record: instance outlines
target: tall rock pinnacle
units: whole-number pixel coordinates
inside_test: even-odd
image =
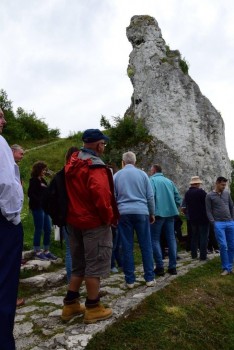
[[[225,142],[224,123],[220,114],[211,103],[201,92],[198,86],[188,74],[188,68],[186,62],[182,60],[179,50],[170,50],[162,37],[161,31],[156,20],[149,16],[133,16],[127,30],[127,37],[133,47],[129,60],[127,72],[134,88],[130,107],[125,114],[130,114],[135,118],[142,118],[148,130],[153,137],[153,141],[141,153],[141,161],[146,170],[152,163],[158,163],[162,165],[164,174],[173,180],[179,188],[182,194],[188,187],[191,176],[198,175],[202,178],[206,191],[210,190],[217,176],[224,176],[230,179],[231,167],[226,148]]]

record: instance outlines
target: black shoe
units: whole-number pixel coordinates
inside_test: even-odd
[[[165,275],[164,268],[159,268],[157,269],[156,267],[154,271],[155,275],[160,276],[164,276]]]
[[[172,269],[168,269],[167,272],[172,275],[177,275],[177,271],[176,268],[170,268]]]

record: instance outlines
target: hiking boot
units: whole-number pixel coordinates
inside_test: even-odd
[[[164,276],[165,275],[164,268],[156,268],[155,267],[154,272],[157,276]]]
[[[112,310],[111,308],[105,308],[99,301],[98,305],[91,307],[87,307],[87,304],[86,307],[84,319],[84,323],[88,324],[107,319],[112,316],[113,311]]]
[[[66,301],[64,298],[64,304],[62,312],[61,319],[64,321],[68,321],[72,319],[74,317],[78,315],[84,314],[86,309],[84,305],[82,304],[80,304],[79,299],[75,299],[71,301]]]
[[[176,268],[168,268],[168,270],[167,270],[169,274],[173,275],[177,275],[177,272]]]

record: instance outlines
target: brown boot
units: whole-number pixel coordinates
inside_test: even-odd
[[[98,321],[107,319],[107,318],[111,317],[113,312],[111,308],[105,308],[99,301],[98,305],[90,307],[89,308],[86,304],[86,307],[84,319],[84,323],[94,323]]]
[[[80,304],[79,299],[75,299],[71,301],[66,301],[64,298],[64,304],[62,312],[61,319],[64,321],[68,321],[72,319],[74,317],[81,314],[84,314],[86,309],[84,305],[82,304]]]

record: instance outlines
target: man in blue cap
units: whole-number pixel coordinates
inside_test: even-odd
[[[100,302],[99,294],[100,284],[100,278],[108,275],[110,271],[112,248],[112,240],[111,225],[117,223],[118,212],[114,196],[112,173],[108,167],[104,164],[100,157],[104,152],[106,143],[110,139],[98,129],[88,129],[83,134],[82,138],[84,145],[81,150],[73,154],[65,168],[65,177],[68,196],[68,202],[67,225],[72,258],[72,274],[64,304],[62,315],[62,319],[66,321],[71,319],[78,314],[85,314],[84,319],[84,323],[91,323],[109,318],[112,314],[112,309],[104,307]],[[87,291],[87,295],[85,306],[79,303],[79,289],[84,279]]]

